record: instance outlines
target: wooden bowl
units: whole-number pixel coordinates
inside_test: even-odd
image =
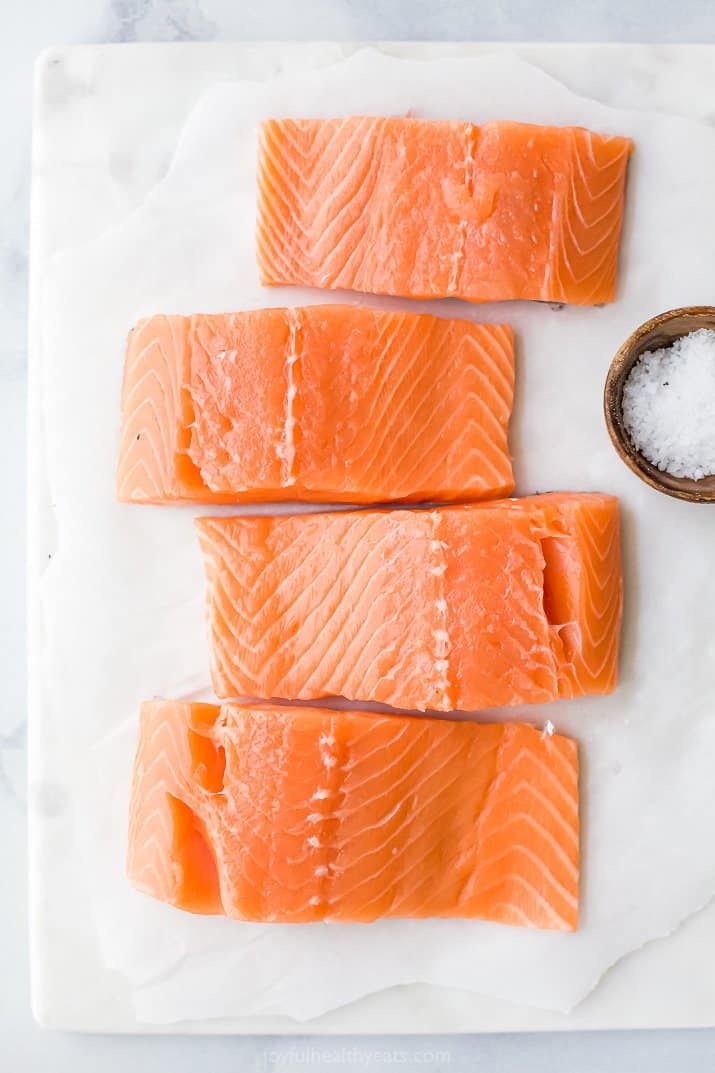
[[[709,475],[699,480],[683,477],[677,477],[662,471],[645,459],[633,446],[623,423],[622,404],[623,385],[633,365],[644,352],[668,346],[680,337],[700,328],[715,329],[715,307],[702,306],[681,308],[660,314],[637,328],[619,349],[611,364],[606,381],[604,395],[604,413],[610,438],[620,457],[639,478],[658,491],[677,498],[699,503],[715,502],[715,475]]]

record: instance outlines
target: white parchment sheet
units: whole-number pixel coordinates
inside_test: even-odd
[[[56,255],[42,277],[41,297],[43,391],[56,548],[42,581],[46,705],[62,736],[54,760],[74,786],[73,807],[98,933],[106,963],[133,981],[137,1018],[153,1024],[270,1012],[305,1019],[397,983],[424,982],[468,989],[547,1009],[569,1010],[585,996],[612,963],[650,939],[668,933],[715,893],[715,695],[715,588],[712,570],[715,510],[665,499],[639,483],[617,459],[608,442],[601,411],[602,387],[610,357],[633,327],[656,312],[679,305],[713,302],[715,290],[715,129],[666,115],[618,111],[578,97],[537,69],[507,54],[472,60],[418,62],[394,59],[367,49],[326,70],[259,83],[219,83],[195,104],[166,177],[122,225],[89,244]],[[574,935],[540,933],[468,921],[388,921],[367,925],[262,926],[183,914],[132,891],[123,876],[126,811],[139,704],[143,698],[199,695],[208,688],[202,569],[188,509],[118,505],[113,498],[123,351],[127,330],[138,317],[155,312],[227,311],[261,306],[347,300],[514,324],[518,345],[517,397],[511,437],[519,493],[559,489],[612,491],[622,497],[626,595],[621,685],[615,695],[507,713],[574,735],[582,743],[583,857],[582,928]],[[255,122],[270,115],[403,114],[484,121],[499,118],[586,126],[635,138],[618,302],[597,310],[511,303],[473,308],[459,302],[417,303],[259,286],[254,260]]]

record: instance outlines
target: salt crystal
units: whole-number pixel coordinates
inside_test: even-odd
[[[669,347],[644,353],[634,365],[624,383],[622,405],[624,425],[634,447],[657,468],[674,476],[699,479],[715,473],[715,330],[699,329],[678,339]]]

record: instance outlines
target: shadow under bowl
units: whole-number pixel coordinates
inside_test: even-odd
[[[618,454],[628,467],[643,481],[658,491],[680,499],[698,503],[715,502],[715,474],[696,480],[685,477],[678,477],[662,471],[648,461],[633,445],[623,422],[622,401],[624,383],[633,366],[644,352],[670,346],[677,339],[693,331],[704,328],[715,330],[715,307],[699,306],[681,308],[662,313],[646,322],[634,331],[619,349],[612,362],[607,376],[604,393],[604,414],[610,438]]]

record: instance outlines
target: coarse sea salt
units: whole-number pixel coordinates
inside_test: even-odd
[[[657,468],[674,476],[698,479],[715,473],[715,330],[699,329],[678,339],[670,347],[645,352],[634,365],[624,383],[622,405],[624,425],[634,447]]]

